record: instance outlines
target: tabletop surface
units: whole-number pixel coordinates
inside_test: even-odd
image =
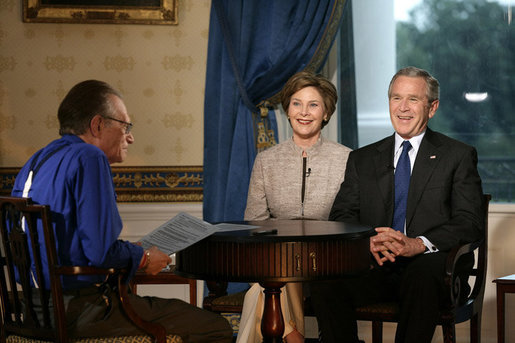
[[[515,283],[515,274],[514,274],[506,276],[497,278],[498,279],[493,280],[493,282],[504,283]]]
[[[211,240],[236,241],[242,242],[247,241],[288,241],[292,240],[301,241],[328,240],[335,238],[353,239],[360,238],[369,237],[375,234],[374,228],[358,224],[330,221],[300,220],[272,220],[255,221],[231,222],[235,224],[244,224],[258,226],[258,228],[247,230],[242,230],[218,232],[209,237]]]

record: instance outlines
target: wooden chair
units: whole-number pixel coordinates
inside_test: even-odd
[[[247,291],[243,291],[231,294],[227,294],[227,290],[228,282],[205,281],[209,292],[207,296],[203,299],[203,308],[218,313],[240,313],[242,312],[244,297]]]
[[[470,341],[473,343],[479,343],[481,338],[481,317],[486,278],[488,239],[488,212],[489,202],[492,197],[488,194],[484,194],[484,212],[485,216],[484,231],[484,239],[480,241],[456,247],[450,251],[446,265],[446,285],[448,289],[449,297],[449,301],[441,311],[438,324],[442,326],[444,343],[456,342],[455,328],[455,324],[464,322],[470,320]],[[378,343],[382,342],[382,322],[397,322],[398,318],[399,308],[397,303],[378,303],[357,308],[356,313],[358,320],[368,321],[372,321],[372,333],[373,343]],[[460,280],[455,273],[456,263],[461,256],[477,250],[477,263],[471,274],[474,278],[472,290],[463,304],[457,302],[461,296]]]
[[[203,308],[221,315],[229,322],[233,330],[234,336],[234,342],[239,331],[239,327],[243,305],[245,295],[247,291],[241,291],[236,293],[228,294],[227,291],[228,282],[205,281],[209,292],[203,300]]]
[[[198,305],[197,304],[197,283],[195,279],[190,279],[174,274],[175,266],[174,264],[169,270],[164,270],[159,273],[155,275],[150,275],[140,271],[136,272],[135,276],[131,279],[130,283],[130,287],[133,293],[137,295],[137,285],[152,285],[175,284],[185,284],[189,285],[189,293],[190,299],[189,303],[194,306]]]
[[[70,342],[157,342],[161,343],[182,342],[180,337],[172,335],[167,336],[164,327],[159,324],[147,322],[141,319],[130,305],[125,271],[113,269],[104,269],[87,266],[59,266],[53,229],[51,222],[51,214],[49,206],[32,204],[31,199],[11,197],[0,197],[0,229],[1,233],[0,266],[0,309],[1,321],[0,342]],[[69,339],[66,328],[65,311],[63,299],[62,275],[117,275],[120,299],[127,315],[134,323],[148,334],[147,336],[128,336],[101,338]],[[50,276],[50,285],[44,284],[42,259],[48,261],[47,272]],[[35,310],[33,299],[37,299],[41,305],[42,316],[38,317]],[[36,228],[37,221],[42,221],[44,237],[40,237]],[[37,281],[39,288],[32,288],[31,277]],[[15,269],[19,275],[19,284],[15,280]],[[30,270],[31,264],[35,265],[35,275]]]

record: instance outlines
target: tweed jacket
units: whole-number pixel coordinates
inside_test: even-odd
[[[335,197],[344,179],[346,164],[351,149],[322,137],[315,144],[306,150],[306,172],[303,176],[303,149],[295,144],[292,138],[258,154],[255,160],[251,176],[245,214],[245,220],[263,220],[271,218],[286,219],[302,219],[327,220]],[[304,179],[305,184],[304,203],[302,203],[302,185]]]

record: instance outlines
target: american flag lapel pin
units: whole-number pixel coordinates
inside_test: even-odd
[[[436,159],[436,155],[430,155],[430,159]]]

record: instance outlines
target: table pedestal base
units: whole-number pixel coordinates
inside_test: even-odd
[[[283,282],[260,282],[260,286],[264,287],[264,296],[265,294],[263,317],[262,316],[261,329],[264,343],[279,343],[283,342],[282,337],[285,329],[281,306],[280,299],[281,288],[286,284]]]

